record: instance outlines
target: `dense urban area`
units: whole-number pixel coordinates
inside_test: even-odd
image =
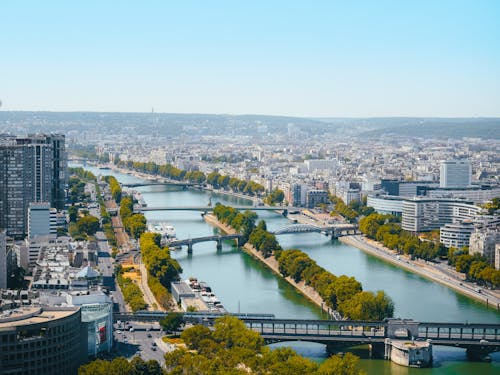
[[[107,113],[5,112],[0,112],[0,374],[246,374],[363,374],[359,357],[350,352],[353,345],[368,345],[371,356],[409,367],[431,367],[433,362],[433,346],[446,345],[463,348],[470,359],[499,362],[493,353],[500,349],[500,131],[499,119],[379,118],[354,119],[140,113]],[[467,301],[494,314],[497,320],[486,322],[448,321],[444,315],[437,323],[417,322],[395,314],[397,303],[386,290],[376,290],[347,272],[334,272],[305,249],[284,247],[282,237],[287,234],[299,237],[310,233],[326,236],[330,242],[344,244],[454,291]],[[270,304],[261,311],[239,311],[231,311],[212,289],[210,276],[205,282],[183,272],[191,256],[198,256],[197,243],[208,242],[219,251],[229,243],[241,254],[256,260],[260,271],[293,287],[293,298],[303,298],[322,319],[278,317]],[[150,220],[152,212],[194,211],[213,234],[181,237],[174,221]],[[207,203],[195,206],[180,199],[152,205],[143,196],[145,186],[166,195],[171,191],[202,191]],[[267,344],[291,341],[311,341],[324,345],[325,358],[318,363],[285,346],[274,347]],[[275,228],[259,215],[265,213],[286,218],[286,225]],[[220,201],[223,196],[232,196],[237,204]],[[124,182],[120,176],[134,177],[133,182]],[[238,297],[244,302],[246,291],[242,290]],[[187,260],[177,255],[187,251]]]

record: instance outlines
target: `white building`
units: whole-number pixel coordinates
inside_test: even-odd
[[[307,169],[308,173],[318,172],[323,173],[327,173],[327,174],[335,172],[335,171],[337,167],[337,161],[334,159],[309,159],[311,160],[306,160],[305,159],[304,164]]]
[[[482,209],[474,205],[470,202],[450,199],[439,199],[415,198],[413,199],[407,199],[403,200],[402,209],[402,229],[412,232],[430,231],[451,223],[458,223],[468,219],[473,219],[478,212]]]
[[[440,228],[440,242],[447,248],[454,247],[460,249],[466,246],[469,246],[469,241],[474,230],[474,226],[473,222],[469,220],[470,221],[464,221],[461,223],[456,223],[446,224]]]
[[[380,196],[374,195],[368,195],[367,200],[367,206],[373,207],[376,212],[382,214],[389,214],[397,216],[402,216],[403,207],[402,209],[404,198],[396,196],[388,196],[384,195]]]
[[[471,185],[471,180],[472,172],[471,163],[467,160],[449,160],[441,163],[440,168],[440,187],[445,188],[454,188],[467,187]]]
[[[350,188],[346,190],[345,190],[343,195],[343,199],[346,204],[348,204],[355,200],[360,201],[361,201],[361,193],[360,189],[354,188]]]

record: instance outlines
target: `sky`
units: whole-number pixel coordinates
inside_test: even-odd
[[[0,110],[151,112],[186,113],[265,114],[313,117],[383,117],[387,116],[466,117],[500,117],[500,1],[473,0],[315,1],[274,0],[124,1],[101,0],[45,1],[3,0],[0,5]]]

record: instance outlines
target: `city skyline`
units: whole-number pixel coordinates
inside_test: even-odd
[[[178,113],[211,113],[287,115],[305,117],[389,117],[396,116],[451,117],[499,117],[500,52],[496,47],[500,39],[500,27],[496,21],[500,12],[500,5],[494,1],[468,2],[423,2],[402,4],[397,2],[343,4],[326,2],[307,4],[289,2],[240,4],[223,1],[209,4],[186,2],[181,4],[152,2],[149,7],[134,2],[108,3],[90,2],[80,3],[46,2],[42,4],[26,1],[22,7],[17,3],[4,4],[0,30],[5,34],[3,50],[6,57],[0,63],[3,73],[1,94],[2,110],[151,112]]]

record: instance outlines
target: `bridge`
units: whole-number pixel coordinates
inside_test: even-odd
[[[311,232],[322,233],[326,235],[331,235],[332,238],[337,238],[344,235],[357,234],[357,226],[350,224],[339,224],[331,226],[318,226],[310,224],[294,224],[292,225],[287,225],[279,228],[271,233],[275,235],[280,235],[298,233],[307,233]]]
[[[217,250],[222,250],[222,240],[228,240],[235,239],[238,247],[239,245],[239,241],[243,235],[239,234],[228,234],[226,235],[219,235],[207,236],[182,240],[177,240],[169,242],[168,245],[170,247],[174,247],[187,246],[188,254],[191,254],[193,250],[193,245],[197,243],[215,241],[217,244]]]
[[[137,210],[142,212],[143,211],[193,211],[210,212],[214,210],[214,206],[149,206],[147,207],[138,207]],[[293,207],[265,206],[230,206],[233,208],[238,210],[265,211],[298,211],[304,208]]]
[[[186,187],[195,186],[195,184],[194,183],[175,181],[144,181],[146,182],[132,183],[123,183],[121,184],[123,187],[127,187],[134,188],[132,187],[152,186],[177,186]]]
[[[500,351],[500,324],[454,323],[419,322],[408,319],[388,319],[380,321],[316,320],[294,319],[277,319],[271,314],[239,314],[199,313],[183,313],[184,322],[188,323],[201,324],[211,326],[216,319],[224,315],[233,315],[238,317],[251,329],[259,333],[267,343],[294,341],[305,341],[314,342],[326,345],[329,352],[339,347],[346,347],[364,344],[370,344],[374,353],[387,357],[388,346],[395,342],[415,343],[450,346],[465,348],[470,356],[474,358],[483,358],[489,353]],[[114,320],[151,322],[161,320],[168,313],[148,311],[134,314],[128,313],[118,313],[114,315]]]

